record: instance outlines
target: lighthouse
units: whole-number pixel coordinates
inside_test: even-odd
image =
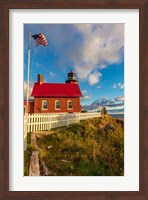
[[[75,73],[71,70],[68,74],[67,81],[66,79],[65,83],[74,84],[78,84],[78,79],[77,81],[76,73]]]
[[[33,108],[30,113],[77,113],[81,112],[80,98],[82,97],[82,94],[78,84],[78,81],[76,77],[76,72],[75,74],[72,70],[67,74],[67,78],[65,82],[66,83],[48,83],[44,82],[43,75],[39,74],[38,77],[37,81],[34,85],[31,96],[35,98],[32,104]]]

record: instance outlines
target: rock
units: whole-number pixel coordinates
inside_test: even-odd
[[[49,149],[53,148],[51,144],[50,146],[47,146],[47,149]]]
[[[29,176],[40,176],[39,160],[38,156],[39,152],[40,151],[33,151],[30,159],[30,165],[29,172]]]
[[[110,123],[106,125],[105,128],[104,128],[107,133],[111,131],[114,131],[115,129],[115,127],[111,124]]]
[[[98,131],[98,137],[104,136],[107,140],[108,139],[108,135],[110,132],[115,130],[115,127],[110,123],[109,123],[104,126],[99,126]]]
[[[42,176],[47,176],[51,175],[51,173],[47,167],[46,166],[43,160],[41,159],[40,161],[42,165],[43,170],[42,171]]]
[[[31,143],[34,147],[38,147],[37,144],[36,140],[36,136],[35,133],[32,133],[31,136]]]
[[[65,160],[61,160],[61,161],[66,163],[70,163],[70,161]]]

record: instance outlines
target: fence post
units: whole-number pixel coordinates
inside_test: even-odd
[[[27,112],[24,116],[24,151],[28,150],[27,149],[27,128],[28,118],[28,114]]]
[[[51,128],[51,114],[49,114],[49,123],[48,130],[52,129]]]
[[[79,111],[78,121],[80,122],[81,114]]]
[[[69,125],[69,114],[68,112],[67,119],[67,128]]]

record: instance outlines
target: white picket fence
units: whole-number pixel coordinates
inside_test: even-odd
[[[30,132],[34,132],[46,130],[50,130],[52,128],[60,127],[65,126],[69,126],[67,125],[72,124],[80,122],[80,120],[83,120],[98,117],[101,115],[98,113],[84,113],[66,114],[48,114],[50,113],[45,114],[41,113],[43,114],[29,114],[27,120],[27,133]]]
[[[27,133],[32,132],[36,132],[40,131],[49,130],[52,128],[67,126],[71,124],[78,123],[82,120],[84,120],[92,118],[96,118],[100,116],[101,114],[97,112],[92,112],[94,113],[76,113],[70,114],[55,114],[45,113],[29,114],[24,116],[24,142],[25,144],[24,149],[26,149],[26,143]]]
[[[28,115],[24,115],[24,150],[26,150],[27,146],[27,125]]]

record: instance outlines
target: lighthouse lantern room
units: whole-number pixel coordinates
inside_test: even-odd
[[[75,74],[72,70],[68,73],[68,77],[66,81],[64,82],[67,83],[74,84],[78,84],[78,79],[77,81],[76,72]]]

